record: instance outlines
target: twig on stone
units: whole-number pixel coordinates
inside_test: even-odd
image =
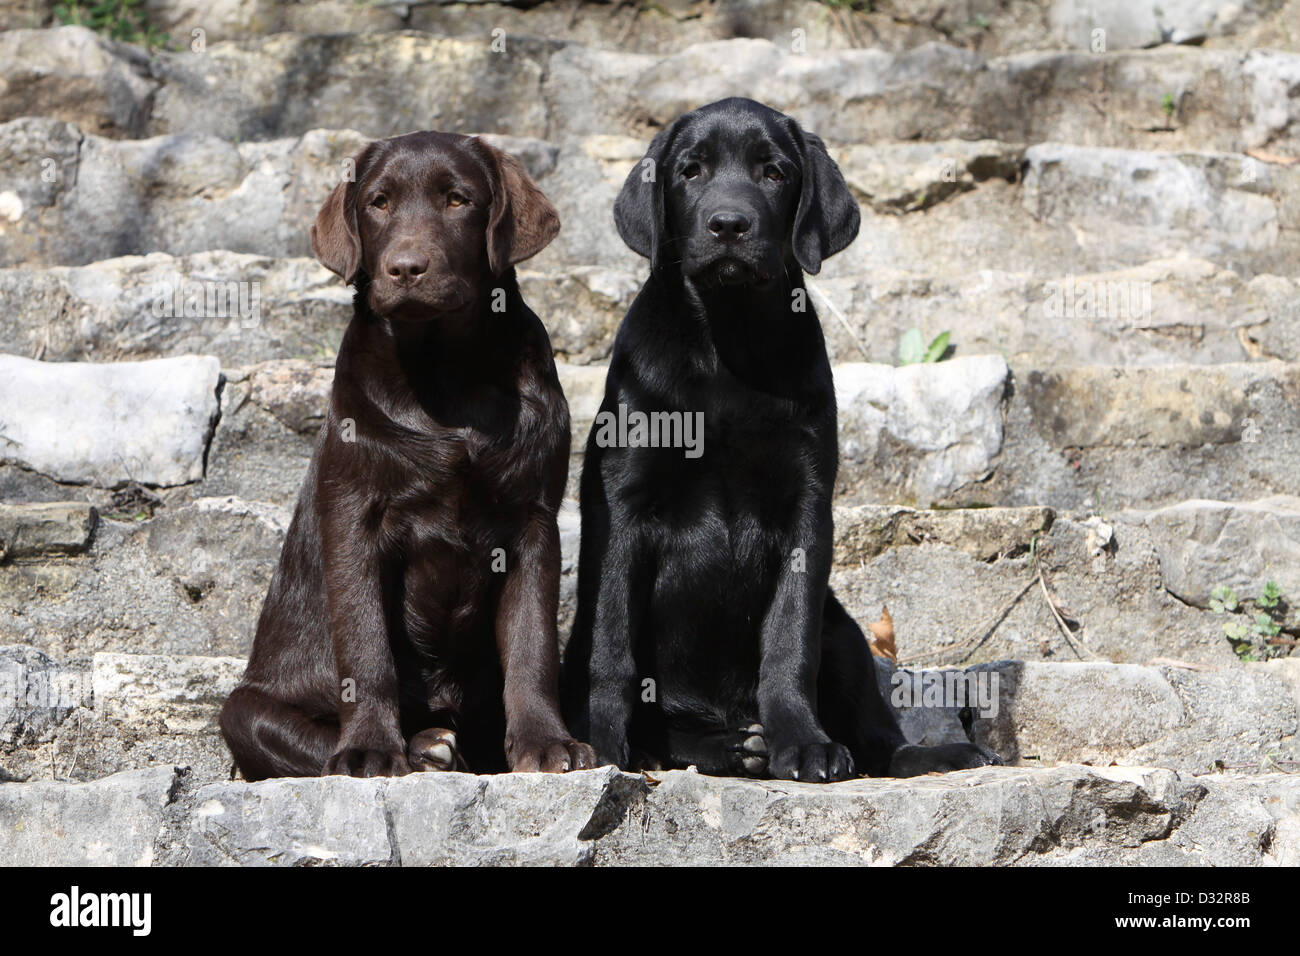
[[[1095,660],[1098,658],[1077,640],[1063,618],[1053,597],[1047,585],[1037,550],[1037,537],[1035,537],[1032,549],[1037,582],[1040,586],[1045,600],[1053,617],[1070,647],[1081,660]]]
[[[1033,586],[1035,580],[1032,576],[1018,592],[1001,607],[988,624],[982,626],[976,636],[954,646],[918,655],[907,660],[908,665],[927,664],[945,666],[942,662],[955,654],[959,655],[950,662],[956,664],[964,663],[972,654],[990,638],[1012,609]]]
[[[805,279],[805,284],[809,290],[814,292],[826,305],[845,330],[865,359],[870,360],[867,350],[857,336],[844,315],[829,298],[823,290],[810,280]]]

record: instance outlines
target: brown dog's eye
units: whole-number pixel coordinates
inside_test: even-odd
[[[764,177],[770,181],[777,183],[783,182],[785,177],[779,168],[771,163],[764,167]]]
[[[700,175],[701,169],[699,163],[691,163],[682,168],[681,175],[686,179],[691,180],[696,178]]]
[[[380,210],[386,210],[388,206],[388,202],[387,197],[381,194],[373,199],[371,203],[372,206]]]
[[[451,208],[460,207],[468,204],[469,200],[462,195],[454,192],[449,192],[447,198],[447,203]]]

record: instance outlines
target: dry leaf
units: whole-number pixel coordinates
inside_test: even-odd
[[[1295,157],[1287,156],[1260,149],[1250,149],[1245,151],[1246,155],[1265,163],[1286,166],[1290,166],[1300,163],[1300,157]]]
[[[887,606],[882,606],[881,620],[868,624],[869,635],[868,639],[872,653],[897,664],[897,651],[893,621]]]

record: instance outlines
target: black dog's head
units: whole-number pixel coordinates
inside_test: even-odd
[[[807,273],[817,274],[824,259],[846,247],[857,235],[861,214],[838,168],[817,136],[804,132],[794,119],[752,100],[730,97],[685,114],[654,137],[646,156],[630,173],[615,204],[615,220],[622,239],[635,251],[651,260],[653,269],[679,267],[686,277],[703,284],[759,285],[782,275],[790,258]]]
[[[554,208],[515,159],[474,137],[425,131],[372,142],[353,160],[353,174],[331,191],[311,230],[312,248],[319,261],[352,285],[363,274],[368,281],[367,303],[374,313],[401,319],[426,320],[474,311],[485,278],[501,275],[518,262],[537,254],[558,234],[559,220]]]

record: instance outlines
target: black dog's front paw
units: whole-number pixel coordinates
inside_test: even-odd
[[[342,747],[329,757],[322,770],[322,776],[335,775],[344,775],[356,777],[399,776],[411,773],[411,768],[406,758],[404,748],[398,749],[358,746]]]
[[[1002,759],[991,750],[972,743],[955,743],[928,747],[909,744],[900,747],[892,756],[888,775],[892,777],[907,777],[936,772],[940,773],[986,766],[1003,764]]]
[[[769,757],[769,773],[771,777],[809,782],[827,782],[847,779],[855,776],[854,762],[847,748],[842,745],[827,741],[772,748]]]

